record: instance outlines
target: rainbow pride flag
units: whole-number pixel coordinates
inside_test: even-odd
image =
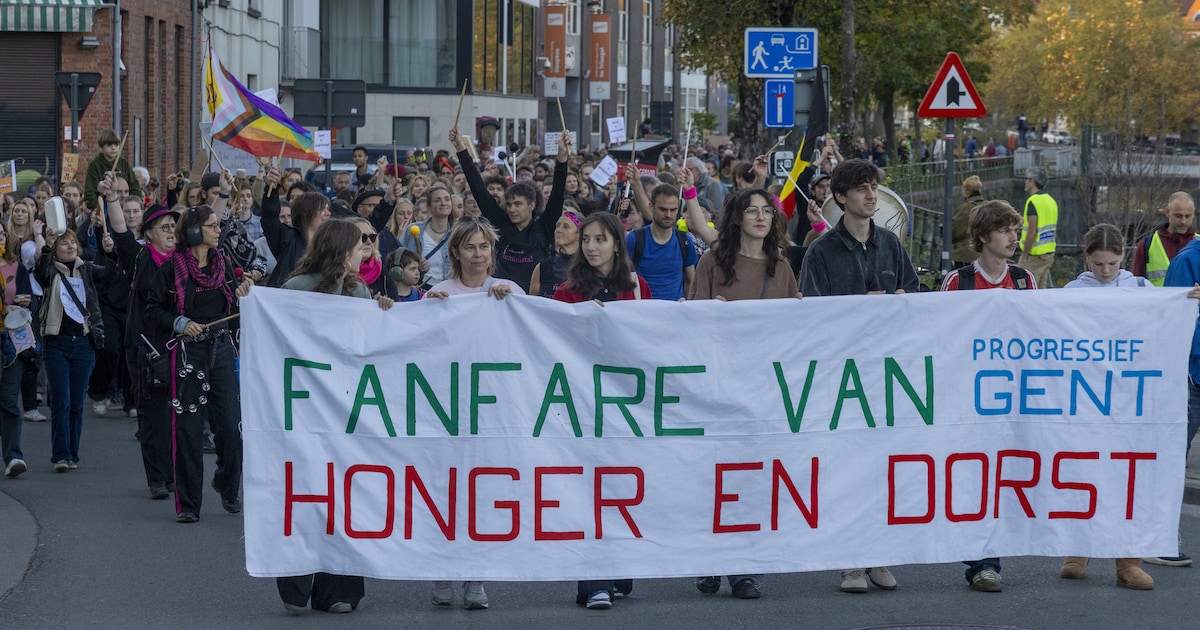
[[[313,134],[289,118],[279,107],[256,96],[234,78],[221,63],[210,44],[205,70],[206,103],[212,119],[212,138],[259,157],[277,157],[283,145],[283,156],[312,161],[320,159],[314,148]]]

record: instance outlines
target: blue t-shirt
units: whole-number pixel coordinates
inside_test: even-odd
[[[669,242],[661,245],[656,242],[648,226],[643,228],[645,243],[642,255],[634,270],[647,281],[651,290],[652,298],[676,301],[684,296],[684,278],[683,267],[697,265],[697,257],[694,240],[690,234],[684,234],[687,240],[687,261],[681,260],[680,245],[676,239],[680,233],[675,230]],[[634,257],[636,238],[636,233],[629,233],[626,237],[628,251],[631,261]]]

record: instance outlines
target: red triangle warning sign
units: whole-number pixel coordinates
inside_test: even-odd
[[[953,51],[947,55],[932,84],[921,103],[918,112],[922,118],[972,118],[981,117],[986,114],[986,109],[959,56]]]

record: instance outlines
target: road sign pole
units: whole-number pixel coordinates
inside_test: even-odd
[[[333,108],[334,86],[333,81],[325,81],[326,107],[326,120],[325,127],[332,134],[334,109]],[[325,178],[324,182],[327,189],[332,190],[331,168],[332,162],[328,157],[325,161]]]
[[[71,103],[72,127],[71,135],[72,147],[72,153],[78,154],[79,144],[79,112],[77,104],[80,102],[78,93],[79,83],[79,77],[78,73],[72,72],[70,76]]]
[[[943,155],[946,160],[946,165],[944,183],[944,200],[942,228],[941,267],[943,277],[951,271],[953,263],[951,257],[952,235],[952,226],[954,206],[953,200],[954,172],[955,123],[953,118],[946,118]]]

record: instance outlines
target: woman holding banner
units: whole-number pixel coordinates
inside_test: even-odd
[[[714,299],[722,301],[758,299],[799,298],[796,281],[783,249],[787,243],[787,217],[778,209],[772,196],[762,189],[748,188],[727,196],[712,248],[699,260],[689,299]],[[726,576],[734,597],[742,599],[760,598],[760,574]],[[720,575],[696,578],[696,587],[702,593],[712,595],[720,589]],[[690,187],[682,193],[693,213],[698,209],[696,189]],[[689,175],[684,175],[685,185],[692,183]]]
[[[1109,224],[1097,224],[1084,235],[1084,254],[1088,270],[1081,273],[1078,278],[1068,283],[1064,288],[1151,287],[1155,286],[1144,278],[1138,277],[1121,268],[1125,253],[1125,238],[1116,226]],[[1119,558],[1115,560],[1117,573],[1116,584],[1121,587],[1137,590],[1150,590],[1154,588],[1153,578],[1142,569],[1140,558]],[[1070,556],[1065,558],[1060,570],[1060,577],[1064,579],[1085,579],[1089,557]],[[1189,298],[1200,298],[1200,288],[1189,293]]]
[[[332,220],[324,222],[317,230],[307,250],[281,288],[360,298],[371,299],[369,291],[358,275],[366,254],[360,228],[351,220]],[[333,613],[349,613],[356,609],[365,594],[364,577],[322,573],[276,578],[277,590],[288,612],[301,613],[311,603],[312,609]],[[394,302],[385,295],[377,295],[375,299],[383,310],[389,310]]]
[[[433,286],[422,299],[445,299],[452,296],[477,293],[485,293],[499,300],[513,293],[524,295],[524,291],[513,282],[491,276],[495,269],[497,233],[487,219],[476,217],[464,217],[451,228],[446,247],[449,253],[449,278]],[[463,585],[463,607],[469,610],[488,609],[489,603],[482,581],[465,581]],[[452,606],[455,593],[452,583],[448,581],[436,581],[432,583],[431,598],[432,604],[438,606]]]
[[[569,303],[578,303],[593,300],[602,306],[604,302],[624,300],[651,300],[649,284],[634,272],[626,250],[626,242],[621,222],[613,213],[601,212],[589,216],[580,223],[578,251],[573,257],[564,282],[553,294],[553,299]],[[613,599],[627,595],[633,588],[633,580],[585,580],[577,582],[576,604],[592,609],[611,609]],[[569,216],[564,214],[562,221]]]

